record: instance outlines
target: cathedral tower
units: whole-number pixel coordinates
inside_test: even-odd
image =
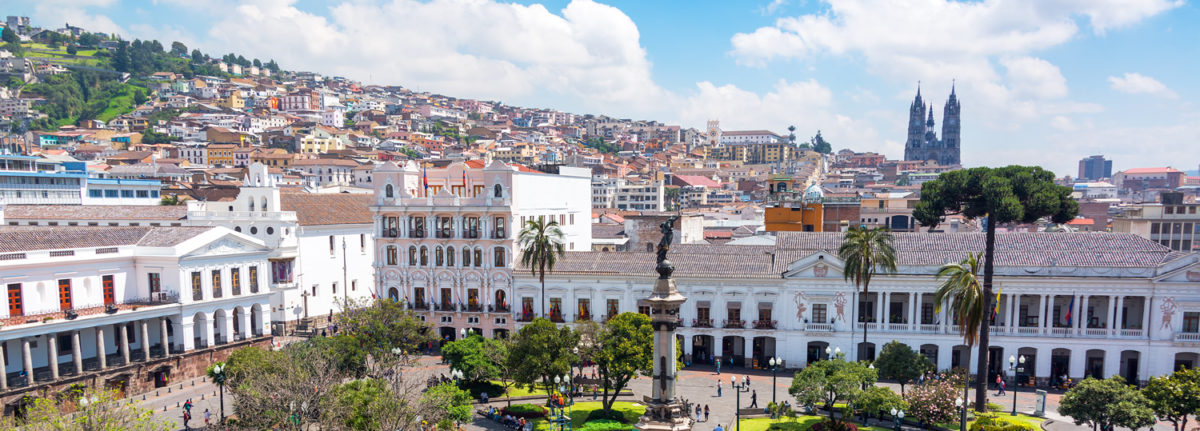
[[[938,138],[934,116],[934,107],[923,100],[918,86],[917,94],[910,108],[907,137],[905,148],[904,161],[926,161],[930,160],[942,165],[959,165],[961,144],[960,137],[960,107],[953,85],[951,93],[944,107],[942,138]]]
[[[908,131],[905,149],[905,160],[913,160],[917,158],[922,150],[925,134],[924,119],[926,111],[926,107],[920,93],[920,86],[918,85],[916,97],[910,106],[910,117],[908,123]]]
[[[960,107],[956,95],[954,86],[952,84],[952,90],[944,109],[942,133],[943,146],[941,164],[948,165],[960,164]]]

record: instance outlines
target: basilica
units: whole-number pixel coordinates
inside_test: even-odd
[[[960,154],[960,105],[952,85],[952,91],[944,107],[942,131],[942,139],[938,138],[935,130],[934,107],[923,100],[918,86],[917,94],[910,108],[910,118],[908,124],[908,131],[904,157],[905,161],[922,161],[931,160],[942,165],[961,165]]]

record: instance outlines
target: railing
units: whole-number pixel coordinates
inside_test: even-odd
[[[1008,331],[1006,326],[998,325],[991,325],[993,326],[989,326],[989,333],[994,335],[997,334],[1002,334]]]
[[[1051,328],[1049,334],[1060,336],[1066,336],[1074,334],[1074,328],[1066,327],[1055,327]]]
[[[399,230],[395,228],[384,228],[382,231],[382,237],[387,238],[399,238]]]
[[[1097,337],[1097,336],[1101,337],[1105,337],[1110,334],[1110,330],[1106,328],[1084,328],[1083,331],[1083,335],[1088,336]]]
[[[887,323],[886,326],[887,326],[886,330],[893,332],[903,332],[909,330],[909,325],[906,323]]]
[[[1041,327],[1016,327],[1016,334],[1027,335],[1037,335],[1041,333]]]
[[[557,323],[564,323],[564,321],[563,317],[561,313],[551,313],[549,319],[551,321]]]
[[[713,319],[692,319],[692,326],[698,328],[713,328]]]
[[[753,323],[755,329],[776,329],[777,324],[778,320],[755,320]]]
[[[506,239],[506,232],[502,229],[497,229],[497,230],[493,232],[493,239]]]
[[[725,328],[741,328],[745,327],[745,320],[724,320],[722,326]]]
[[[412,238],[423,238],[425,237],[425,233],[424,229],[420,228],[410,230],[409,237]]]
[[[919,324],[917,330],[922,333],[936,333],[940,331],[940,324]]]
[[[453,237],[453,229],[449,228],[444,228],[436,231],[436,237],[444,239]]]
[[[420,302],[416,302],[410,307],[417,310],[427,310],[431,307],[429,303]]]
[[[482,305],[477,304],[473,305],[468,304],[466,307],[466,311],[471,312],[481,312],[484,310],[483,309]]]
[[[1120,329],[1117,334],[1121,337],[1137,337],[1139,338],[1144,336],[1144,331],[1141,329]]]
[[[520,322],[532,322],[535,317],[535,313],[523,313],[518,315],[515,319],[515,321]]]
[[[869,330],[878,330],[878,324],[871,322],[857,322],[856,327],[857,330],[863,330],[864,326]]]
[[[511,311],[511,307],[506,305],[489,305],[488,307],[488,311],[491,312],[507,312]]]
[[[1178,332],[1174,334],[1174,341],[1179,342],[1195,342],[1200,341],[1200,332]]]
[[[242,294],[241,286],[239,285],[233,285],[231,291],[233,296],[238,296]]]
[[[449,312],[457,311],[455,306],[450,303],[443,303],[439,304],[434,302],[434,311],[451,311]]]
[[[584,313],[580,313],[582,314],[577,314],[574,318],[575,321],[588,321],[592,320],[590,314]]]
[[[150,306],[179,303],[179,297],[177,293],[171,292],[161,292],[156,295],[144,297],[129,297],[108,305],[102,302],[81,304],[73,304],[71,308],[63,309],[56,305],[45,308],[26,310],[21,314],[4,319],[0,319],[0,325],[14,325],[52,321],[59,319],[72,320],[79,317],[104,313],[109,314],[114,314],[120,311],[131,310],[143,306]]]
[[[805,325],[807,331],[816,332],[833,332],[833,323],[809,323]]]
[[[475,239],[479,238],[479,231],[476,229],[468,229],[465,233],[465,237],[468,239]]]

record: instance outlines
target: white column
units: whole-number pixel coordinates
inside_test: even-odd
[[[145,319],[140,321],[141,337],[140,341],[141,345],[141,349],[143,353],[143,358],[144,362],[148,362],[150,359],[150,347],[149,340],[148,323]]]
[[[230,311],[226,312],[224,319],[218,322],[218,325],[221,325],[221,334],[224,335],[226,343],[232,342],[234,337],[232,333],[233,323],[233,313],[231,309]]]
[[[124,361],[125,366],[130,363],[130,355],[127,324],[120,324],[115,328],[118,328],[120,341],[118,346],[122,354]]]
[[[1040,299],[1039,304],[1039,333],[1045,333],[1048,325],[1049,314],[1048,310],[1052,305],[1052,300],[1050,295],[1039,295]]]
[[[72,344],[72,351],[73,361],[77,375],[81,375],[83,371],[83,355],[81,347],[81,334],[79,330],[71,332]]]
[[[907,310],[908,318],[908,327],[910,331],[915,328],[918,323],[916,317],[918,312],[920,293],[910,293],[908,296],[908,306]]]
[[[181,317],[181,321],[176,328],[177,335],[182,342],[183,350],[185,352],[192,351],[196,349],[195,342],[195,331],[193,319],[192,317]]]
[[[103,325],[95,328],[96,332],[97,357],[99,364],[99,369],[103,370],[107,368],[106,353],[106,348]]]
[[[165,317],[160,317],[160,343],[162,347],[164,352],[163,356],[165,357],[169,356],[170,350],[170,342],[168,332],[168,319]]]
[[[251,310],[248,308],[243,308],[238,318],[240,322],[241,335],[246,339],[249,339],[253,337],[253,329],[251,326],[252,319],[251,318]],[[348,286],[339,286],[343,288],[348,288]],[[333,325],[331,321],[329,325]]]
[[[33,386],[35,383],[33,361],[31,351],[30,342],[28,338],[21,339],[22,347],[22,357],[26,374],[28,386]]]
[[[1142,314],[1142,329],[1147,336],[1150,334],[1149,320],[1151,307],[1150,306],[1152,302],[1152,297],[1144,296],[1143,298],[1141,314]]]
[[[57,334],[53,333],[50,333],[45,336],[47,340],[47,347],[49,367],[51,372],[51,376],[52,380],[57,380],[59,377],[57,340]]]
[[[875,297],[876,299],[876,306],[875,321],[878,325],[879,328],[882,328],[882,324],[886,321],[886,309],[884,304],[886,301],[886,292],[877,292]]]
[[[7,341],[0,341],[0,390],[8,390],[7,371],[7,357],[6,353]]]
[[[1078,327],[1085,330],[1088,326],[1089,317],[1088,314],[1088,308],[1091,296],[1089,295],[1081,295],[1082,300],[1080,303],[1083,305],[1079,308],[1078,313],[1079,318],[1078,321]]]

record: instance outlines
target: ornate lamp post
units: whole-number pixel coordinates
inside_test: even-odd
[[[220,419],[221,423],[224,423],[225,416],[224,414],[223,389],[226,378],[226,368],[224,362],[217,362],[213,368],[213,382],[218,385],[220,393],[219,404],[220,402]]]
[[[964,399],[960,397],[955,399],[955,404],[960,410],[960,431],[966,431],[966,406],[964,406]]]
[[[735,376],[730,376],[731,388],[735,390],[736,398],[736,405],[735,403],[736,411],[736,424],[734,430],[730,431],[740,431],[740,397],[741,389],[746,388],[746,385],[737,383],[738,381]]]
[[[894,422],[894,431],[900,431],[901,429],[902,421],[904,417],[903,409],[899,410],[895,408],[891,408],[890,412]]]
[[[772,404],[776,404],[776,386],[777,372],[779,367],[782,366],[782,359],[777,357],[773,357],[769,360],[769,364],[772,370]]]
[[[1013,377],[1012,379],[1013,383],[1012,387],[1013,395],[1013,406],[1011,414],[1013,416],[1017,416],[1017,394],[1018,384],[1017,375],[1025,370],[1023,366],[1026,360],[1025,355],[1020,355],[1018,359],[1010,355],[1009,361],[1010,365],[1010,373],[1014,368],[1014,364],[1016,365],[1015,372],[1012,372]]]

